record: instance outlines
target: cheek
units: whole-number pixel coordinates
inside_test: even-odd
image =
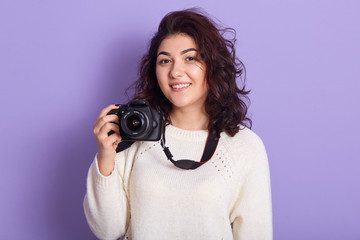
[[[156,67],[156,76],[159,82],[164,80],[164,77],[166,73],[165,72],[163,68],[160,68]]]
[[[162,78],[161,72],[157,67],[156,69],[156,76],[158,84],[161,86],[161,84],[162,80],[161,82]]]
[[[158,80],[159,78],[159,71],[160,71],[158,67],[156,67],[155,71],[156,69],[156,76]]]
[[[197,63],[193,65],[192,64],[190,69],[188,69],[191,74],[192,75],[198,79],[203,79],[205,78],[206,70],[206,66],[205,68],[204,64]]]
[[[164,71],[161,70],[157,68],[156,71],[156,75],[158,84],[161,90],[164,92],[164,88],[166,84],[167,86],[166,78],[164,76]]]
[[[207,85],[206,80],[206,74],[204,70],[200,68],[195,68],[191,73],[194,78],[197,79],[200,84],[202,84]]]

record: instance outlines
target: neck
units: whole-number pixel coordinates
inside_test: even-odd
[[[170,120],[172,125],[178,128],[180,128],[186,130],[207,130],[208,128],[209,118],[204,109],[200,111],[197,109],[187,109],[173,108],[170,114]]]

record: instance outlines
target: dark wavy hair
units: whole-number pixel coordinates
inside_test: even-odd
[[[206,65],[206,78],[209,89],[205,105],[205,110],[209,117],[208,131],[213,130],[219,133],[223,131],[233,137],[240,129],[240,125],[251,128],[252,122],[247,116],[248,107],[246,102],[250,102],[248,97],[249,91],[245,91],[245,68],[243,64],[235,55],[235,30],[231,28],[217,28],[217,24],[198,9],[187,9],[187,10],[171,12],[166,15],[159,24],[158,30],[152,38],[147,53],[143,57],[139,66],[139,78],[130,88],[135,88],[134,99],[147,99],[152,107],[159,106],[163,111],[169,124],[169,115],[172,108],[172,104],[163,94],[158,84],[156,74],[156,65],[157,53],[160,43],[168,36],[181,33],[192,37],[198,47],[200,58]],[[243,84],[241,88],[237,87],[236,79],[241,79]],[[224,36],[229,33],[233,34],[234,38],[228,39]]]

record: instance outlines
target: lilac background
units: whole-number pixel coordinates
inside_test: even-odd
[[[109,104],[125,102],[123,91],[136,77],[137,63],[142,55],[149,39],[166,12],[199,5],[228,26],[234,27],[238,31],[237,53],[246,65],[248,87],[252,89],[250,113],[254,121],[253,130],[261,136],[267,148],[271,170],[273,202],[274,239],[360,239],[359,134],[360,115],[359,110],[360,2],[348,0],[330,2],[326,0],[290,1],[225,1],[187,0],[174,2],[168,1],[43,1],[2,0],[0,4],[0,102],[1,106],[0,131],[1,164],[0,175],[0,239],[95,239],[86,223],[82,207],[87,170],[96,151],[95,141],[92,135],[92,125],[100,110]]]

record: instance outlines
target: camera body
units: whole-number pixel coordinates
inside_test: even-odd
[[[154,109],[150,107],[147,101],[140,99],[136,99],[125,105],[120,105],[118,109],[111,110],[108,114],[114,114],[118,116],[119,120],[120,134],[122,138],[122,141],[156,141],[160,140],[165,130],[165,118],[163,113],[159,110]]]

